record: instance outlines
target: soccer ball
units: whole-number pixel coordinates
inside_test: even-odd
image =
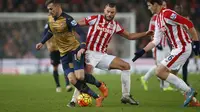
[[[77,102],[79,106],[83,107],[90,106],[92,103],[92,99],[90,95],[83,93],[81,93],[77,98]]]

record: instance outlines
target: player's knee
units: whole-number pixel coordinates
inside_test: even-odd
[[[168,71],[167,73],[168,70],[163,66],[158,66],[155,71],[157,77],[158,77],[163,80],[165,80],[167,77]]]
[[[76,70],[75,73],[75,75],[77,80],[84,80],[85,76],[84,78],[85,74],[83,69],[80,70]]]
[[[122,70],[130,70],[130,68],[131,68],[129,63],[124,63],[122,66]]]
[[[89,65],[86,65],[85,69],[85,73],[92,73],[93,69],[93,66]]]
[[[69,82],[74,85],[76,82],[77,81],[76,78],[73,73],[69,73],[68,76]]]

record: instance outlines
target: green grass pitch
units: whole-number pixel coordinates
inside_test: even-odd
[[[183,96],[178,92],[164,92],[160,90],[158,80],[154,77],[149,80],[149,91],[144,91],[140,83],[139,79],[140,75],[132,75],[131,92],[135,99],[136,99],[140,102],[140,106],[134,106],[126,104],[126,105],[120,103],[121,93],[121,88],[120,75],[96,75],[96,78],[105,82],[109,89],[109,96],[105,99],[103,103],[103,107],[97,108],[95,107],[95,103],[94,99],[92,107],[83,107],[69,108],[65,106],[70,100],[73,92],[69,93],[65,91],[64,84],[64,80],[63,75],[60,75],[60,78],[63,90],[61,93],[55,93],[55,86],[53,78],[49,73],[44,75],[21,75],[17,76],[7,75],[0,75],[0,112],[200,112],[200,107],[187,107],[185,108],[181,107],[183,103]],[[192,86],[200,93],[200,75],[193,75],[195,74],[189,76],[189,81]],[[90,86],[96,91],[99,92],[94,86]],[[198,94],[197,98],[200,99],[200,95]]]

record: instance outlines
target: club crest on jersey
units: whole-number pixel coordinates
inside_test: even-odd
[[[170,17],[172,20],[175,20],[177,16],[177,14],[173,13],[172,13]]]
[[[72,20],[71,23],[72,26],[76,26],[77,24],[78,23],[74,20]]]

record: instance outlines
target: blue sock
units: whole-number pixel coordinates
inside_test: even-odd
[[[93,97],[95,99],[100,97],[93,91],[89,88],[85,82],[81,81],[78,80],[76,84],[74,85],[80,92],[85,93]]]
[[[183,81],[188,85],[189,85],[187,80],[188,74],[188,68],[187,68],[189,63],[189,59],[187,59],[187,60],[184,65],[183,64],[182,71]]]
[[[87,83],[94,85],[98,88],[101,86],[101,82],[100,82],[97,80],[96,79],[92,74],[87,74],[86,72],[84,81]]]
[[[57,70],[55,70],[53,71],[53,75],[56,85],[56,87],[60,87],[59,79],[59,75]]]
[[[69,82],[69,80],[67,76],[67,75],[64,74],[66,85],[67,87],[70,83]]]

